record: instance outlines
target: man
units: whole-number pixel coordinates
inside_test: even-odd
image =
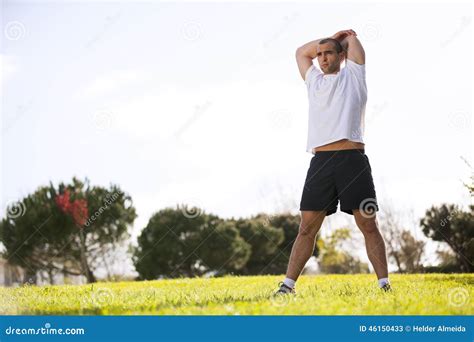
[[[378,209],[375,190],[369,160],[365,153],[363,140],[365,107],[367,99],[367,91],[365,75],[365,52],[354,30],[343,30],[328,38],[312,41],[298,48],[295,54],[299,71],[307,86],[309,103],[308,137],[306,151],[314,154],[310,162],[300,203],[301,221],[297,237],[293,245],[285,278],[276,294],[296,293],[295,284],[304,266],[314,251],[315,239],[325,217],[336,212],[339,199],[341,211],[354,216],[357,225],[364,235],[367,253],[378,279],[379,287],[386,291],[390,290],[384,239],[379,231],[375,213]],[[313,58],[317,59],[322,72],[313,65]],[[347,63],[341,71],[340,66],[343,61]]]

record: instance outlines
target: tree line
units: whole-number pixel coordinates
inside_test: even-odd
[[[284,274],[300,222],[300,216],[289,213],[271,214],[260,213],[248,218],[235,218],[225,219],[206,212],[199,208],[181,204],[173,208],[164,208],[154,213],[138,237],[137,246],[130,243],[132,225],[137,216],[131,196],[112,183],[109,187],[91,186],[88,178],[84,182],[74,177],[70,184],[61,183],[56,187],[52,184],[40,187],[33,193],[9,205],[6,209],[5,217],[0,221],[0,241],[4,247],[0,255],[11,264],[18,266],[25,270],[24,282],[35,283],[38,274],[46,275],[52,284],[56,274],[86,277],[88,283],[97,281],[95,273],[100,268],[119,246],[128,246],[127,250],[140,279],[148,279],[203,276],[272,274]],[[389,259],[396,264],[399,272],[472,272],[474,268],[472,262],[474,255],[474,234],[473,205],[466,211],[453,203],[430,207],[419,222],[419,227],[427,238],[444,243],[451,251],[445,253],[441,263],[437,266],[425,267],[419,262],[425,242],[415,239],[407,230],[397,229],[396,224],[390,224],[390,217],[385,217],[387,229],[385,233]],[[324,239],[318,234],[313,255],[318,259],[321,271],[327,273],[368,273],[368,265],[341,248],[343,243],[352,239],[350,230],[341,227]]]

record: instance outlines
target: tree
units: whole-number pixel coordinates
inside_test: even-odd
[[[464,183],[463,181],[463,184],[469,192],[469,193],[472,198],[474,195],[474,171],[472,167],[468,161],[463,157],[461,157],[461,158],[470,169],[471,171],[470,182],[468,183]]]
[[[394,213],[390,205],[386,204],[384,207],[381,217],[381,230],[385,237],[384,239],[386,244],[388,259],[394,261],[400,273],[413,273],[421,271],[423,268],[422,259],[426,243],[424,241],[418,240],[411,234],[409,230],[403,228],[398,219],[400,215]]]
[[[218,223],[215,229],[209,226],[201,232],[207,238],[206,242],[200,245],[197,250],[197,254],[202,262],[207,266],[206,271],[212,271],[218,274],[237,272],[246,266],[249,261],[250,256],[252,252],[252,247],[241,235],[241,231],[236,227],[234,222],[230,221],[224,221]]]
[[[186,205],[179,206],[175,209],[171,208],[163,209],[152,216],[138,238],[138,245],[134,250],[134,264],[141,279],[155,279],[159,277],[199,276],[211,271],[228,272],[237,270],[244,266],[250,254],[250,247],[240,236],[234,225],[221,219],[217,215],[208,214],[195,207],[190,208]]]
[[[456,260],[460,271],[465,272],[472,272],[474,269],[472,261],[474,258],[474,219],[473,215],[474,205],[470,205],[468,211],[463,211],[459,206],[443,204],[439,207],[432,206],[425,214],[425,217],[419,221],[425,235],[433,240],[446,242],[456,256]]]
[[[320,268],[323,273],[368,273],[369,269],[367,263],[363,263],[359,259],[352,256],[347,252],[341,250],[342,246],[344,242],[351,239],[351,231],[347,228],[341,228],[336,230],[325,239],[319,239],[317,243],[320,251],[319,260]]]
[[[261,216],[255,216],[248,219],[231,220],[244,240],[251,246],[251,253],[248,261],[239,273],[242,274],[258,274],[263,270],[268,269],[266,266],[270,264],[276,255],[280,253],[279,247],[284,240],[284,233],[283,229],[271,226],[267,220]]]
[[[286,272],[292,248],[298,234],[300,222],[301,220],[300,215],[294,215],[289,212],[280,212],[282,213],[267,215],[269,214],[260,213],[255,216],[254,219],[262,222],[265,227],[271,227],[281,231],[283,234],[283,239],[272,253],[267,255],[260,265],[254,264],[253,274],[281,274]],[[317,242],[319,235],[316,238],[313,255],[317,257],[319,252]],[[272,239],[274,244],[277,242],[279,238],[276,234]],[[264,229],[262,232],[266,232]]]
[[[111,185],[109,189],[101,187],[91,187],[88,180],[84,183],[74,177],[72,184],[67,185],[60,183],[57,189],[52,184],[38,188],[36,191],[7,208],[6,217],[0,222],[0,241],[5,245],[5,251],[2,256],[12,264],[20,266],[26,270],[25,277],[25,282],[36,283],[36,274],[43,271],[49,274],[51,283],[54,278],[54,274],[61,273],[69,275],[85,275],[89,283],[95,281],[94,271],[101,263],[101,253],[108,249],[113,249],[116,244],[129,238],[128,227],[137,218],[130,196],[126,194],[116,185]]]
[[[425,242],[420,240],[416,240],[414,236],[407,230],[403,230],[400,236],[400,244],[399,259],[401,268],[400,271],[410,273],[415,273],[420,271],[424,268],[421,260],[424,250]]]

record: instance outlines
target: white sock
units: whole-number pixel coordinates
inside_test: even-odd
[[[384,285],[389,284],[390,284],[389,279],[387,278],[381,278],[379,279],[378,280],[379,286],[381,289]]]
[[[295,286],[296,281],[289,278],[285,278],[283,282],[285,285],[291,288],[294,288]]]

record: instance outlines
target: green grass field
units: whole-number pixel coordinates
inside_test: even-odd
[[[208,279],[196,278],[186,278],[166,280],[109,283],[98,283],[86,285],[28,286],[13,288],[0,288],[1,301],[0,314],[83,315],[134,315],[138,314],[195,315],[404,315],[474,315],[474,308],[472,303],[474,274],[432,274],[424,275],[420,274],[404,275],[394,274],[390,276],[394,291],[390,293],[385,293],[377,288],[375,275],[370,275],[331,275],[301,276],[297,284],[297,293],[295,297],[285,295],[274,300],[271,296],[282,276],[225,277]]]

